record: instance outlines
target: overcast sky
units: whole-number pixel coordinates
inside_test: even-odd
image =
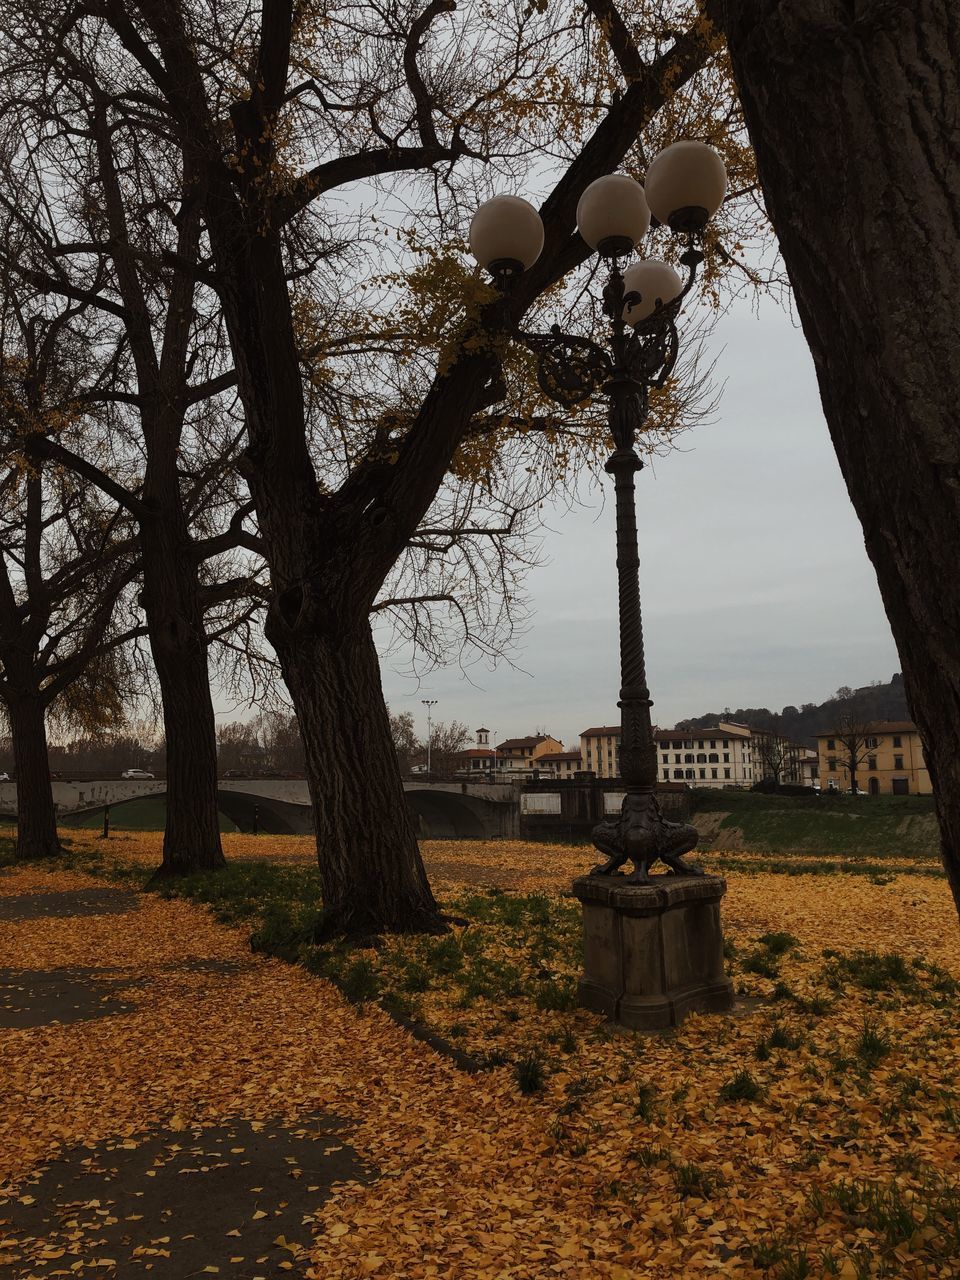
[[[678,450],[648,466],[638,478],[641,587],[647,660],[655,723],[670,728],[679,719],[716,709],[820,702],[839,687],[887,678],[901,668],[860,530],[845,490],[820,407],[813,366],[801,331],[774,302],[764,302],[757,317],[747,305],[737,305],[719,320],[710,349],[718,355],[717,378],[726,383],[715,422],[682,435]],[[617,723],[618,658],[613,502],[596,495],[589,508],[558,511],[544,540],[547,563],[527,579],[534,616],[511,666],[472,666],[465,677],[457,667],[433,672],[420,684],[400,674],[403,657],[384,659],[383,688],[393,711],[412,709],[425,734],[424,698],[436,698],[435,718],[491,728],[500,739],[544,730],[573,746],[588,725]]]

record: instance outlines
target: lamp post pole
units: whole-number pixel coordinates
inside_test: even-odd
[[[627,788],[620,815],[594,828],[594,844],[607,858],[592,874],[613,875],[630,859],[635,867],[628,880],[645,884],[651,865],[660,859],[674,874],[703,875],[701,869],[684,863],[681,856],[695,847],[698,835],[692,826],[663,819],[656,794],[657,764],[650,711],[652,704],[646,675],[639,587],[639,560],[635,506],[635,475],[643,467],[634,445],[649,413],[649,391],[662,387],[675,366],[679,340],[675,321],[704,257],[694,242],[723,200],[727,179],[720,155],[700,142],[684,141],[667,148],[650,163],[644,188],[628,175],[606,175],[587,186],[576,209],[579,233],[610,267],[602,302],[611,327],[608,347],[584,336],[565,334],[556,324],[549,335],[517,332],[513,335],[539,354],[537,377],[543,393],[570,410],[601,390],[608,398],[608,423],[614,449],[605,466],[615,484],[620,641],[621,775]],[[538,212],[525,201],[513,196],[496,196],[477,211],[470,228],[471,249],[505,294],[540,254],[545,236]],[[686,282],[668,263],[647,258],[620,270],[648,230],[652,211],[662,224],[689,241],[680,261],[687,270]]]
[[[430,776],[431,772],[432,723],[431,718],[432,707],[437,704],[437,699],[432,700],[422,699],[421,702],[427,709],[427,725],[428,729],[427,740],[427,775]]]
[[[657,761],[644,652],[634,478],[643,465],[634,446],[648,416],[650,392],[663,387],[675,366],[679,342],[676,319],[704,258],[694,241],[723,201],[727,179],[720,155],[700,142],[684,141],[667,148],[650,162],[643,187],[627,174],[604,175],[585,188],[576,210],[579,234],[609,267],[602,303],[611,328],[606,344],[553,327],[549,335],[507,331],[538,354],[537,378],[544,394],[571,411],[600,391],[606,396],[612,451],[604,467],[615,485],[620,648],[621,773],[626,789],[620,814],[597,824],[591,837],[606,860],[573,882],[573,894],[582,902],[584,962],[578,986],[578,1002],[632,1028],[653,1029],[678,1024],[692,1008],[718,1012],[732,1006],[732,985],[724,975],[720,904],[726,883],[682,859],[698,843],[695,827],[663,819],[657,795]],[[515,196],[496,196],[478,209],[470,228],[471,250],[504,294],[536,260],[544,245],[544,226],[535,208]],[[647,233],[652,219],[689,239],[679,261],[687,270],[686,282],[669,263],[647,258],[620,269]],[[656,861],[663,862],[676,879],[649,876]],[[629,875],[619,871],[628,860],[634,864]]]

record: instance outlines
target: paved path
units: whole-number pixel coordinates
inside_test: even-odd
[[[85,1273],[178,1280],[197,1274],[227,1274],[239,1280],[285,1275],[306,1265],[313,1216],[336,1182],[369,1180],[372,1171],[364,1168],[344,1135],[347,1126],[329,1110],[281,1120],[234,1116],[212,1124],[217,1108],[198,1108],[194,1099],[189,1118],[176,1114],[165,1125],[124,1127],[122,1132],[64,1145],[57,1158],[30,1171],[0,1201],[5,1240],[0,1265],[3,1280]],[[273,967],[248,956],[208,954],[212,942],[233,951],[236,939],[225,931],[193,933],[199,947],[184,955],[173,929],[165,934],[171,954],[163,957],[163,937],[153,937],[158,903],[121,889],[85,884],[70,888],[17,891],[18,884],[38,878],[29,872],[5,877],[0,890],[0,920],[13,936],[12,952],[29,948],[31,936],[49,956],[53,928],[61,931],[65,962],[84,935],[78,922],[89,921],[94,936],[124,916],[122,935],[133,942],[142,916],[142,936],[155,950],[148,964],[82,965],[0,969],[0,1029],[4,1050],[20,1048],[43,1071],[42,1055],[53,1043],[63,1046],[69,1074],[71,1036],[83,1039],[101,1019],[123,1038],[137,1036],[139,1010],[206,987],[210,995],[258,969],[263,977]],[[112,1105],[105,1095],[102,1110],[105,1121]],[[173,1095],[179,1082],[173,1077],[165,1083]],[[10,1031],[35,1033],[10,1037]]]

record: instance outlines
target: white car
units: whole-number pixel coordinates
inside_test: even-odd
[[[121,778],[125,780],[153,780],[156,776],[152,773],[142,769],[132,768],[121,773]]]
[[[10,775],[6,772],[0,772],[0,783],[5,782],[11,781]]]

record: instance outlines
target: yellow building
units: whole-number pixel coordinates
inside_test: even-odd
[[[523,771],[527,772],[540,767],[541,760],[545,757],[564,752],[564,744],[550,735],[539,734],[520,738],[510,738],[495,747],[496,767],[499,771],[515,772]]]
[[[621,727],[617,726],[598,726],[589,728],[581,733],[580,738],[581,747],[580,754],[583,769],[594,772],[600,778],[620,777],[619,762]]]
[[[856,733],[839,729],[817,735],[820,779],[823,790],[851,791],[849,761],[852,753],[856,758],[856,781],[858,790],[872,794],[933,794],[918,728],[911,721],[877,721],[865,725]]]

